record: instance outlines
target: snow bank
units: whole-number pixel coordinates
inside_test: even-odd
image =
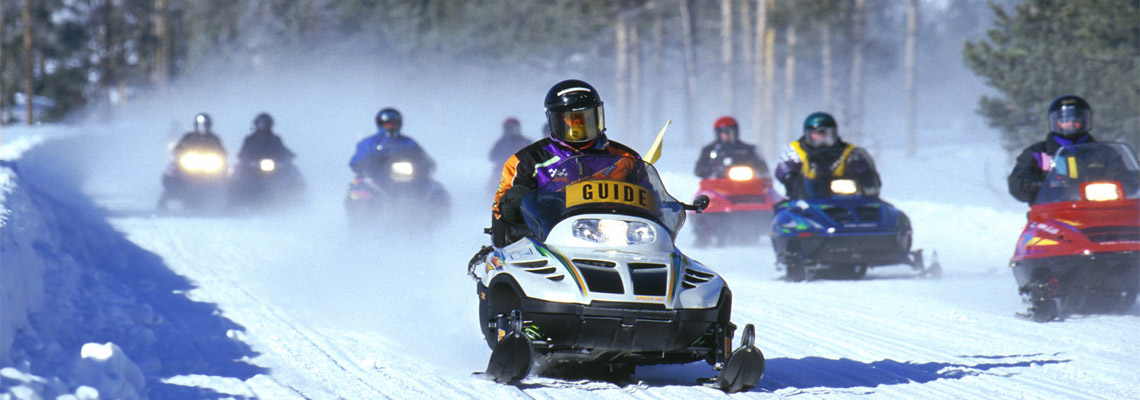
[[[191,301],[184,294],[194,288],[186,279],[171,272],[160,257],[138,248],[105,222],[103,213],[78,191],[82,180],[84,139],[78,136],[18,132],[16,136],[8,131],[0,151],[0,305],[0,398],[55,398],[62,395],[77,398],[198,398],[216,396],[215,391],[164,383],[163,377],[193,374],[248,379],[263,370],[242,361],[255,355],[244,343],[227,337],[227,331],[244,329],[221,315],[216,305]]]

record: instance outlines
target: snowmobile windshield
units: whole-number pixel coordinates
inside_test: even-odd
[[[1135,153],[1124,143],[1087,143],[1061,147],[1051,159],[1051,167],[1033,204],[1043,204],[1061,202],[1092,201],[1107,201],[1140,198],[1140,170]]]
[[[522,202],[522,210],[529,229],[543,241],[557,223],[575,215],[594,213],[628,215],[646,218],[657,222],[674,236],[684,223],[685,213],[680,202],[667,193],[657,172],[652,165],[635,158],[607,154],[603,155],[582,155],[569,158],[545,168],[551,178],[548,183],[526,195]]]

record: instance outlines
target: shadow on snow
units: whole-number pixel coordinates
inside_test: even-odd
[[[228,335],[245,329],[224,316],[216,304],[193,301],[185,295],[195,287],[188,279],[171,271],[161,257],[137,246],[106,222],[107,212],[97,207],[78,190],[81,162],[68,155],[68,150],[82,145],[74,139],[62,141],[61,146],[41,146],[25,154],[18,164],[8,163],[18,174],[32,204],[27,207],[40,211],[50,239],[34,239],[32,246],[45,263],[43,285],[45,300],[42,312],[29,314],[29,320],[38,337],[22,337],[18,334],[12,347],[21,349],[32,362],[32,374],[54,376],[69,364],[86,342],[114,342],[140,368],[146,380],[144,395],[153,398],[231,398],[235,396],[206,389],[163,383],[162,379],[180,375],[203,375],[235,378],[243,381],[268,370],[246,362],[257,355],[247,344]],[[56,341],[63,349],[40,348],[41,341]],[[15,214],[10,222],[17,225],[21,215]]]

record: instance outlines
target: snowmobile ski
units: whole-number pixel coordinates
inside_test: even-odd
[[[743,330],[741,346],[732,352],[724,366],[721,370],[715,382],[716,387],[728,393],[733,393],[750,389],[756,386],[762,378],[765,368],[765,360],[762,352],[754,345],[755,337],[755,327],[749,323]]]
[[[523,330],[523,322],[520,310],[513,310],[508,318],[499,320],[506,323],[496,327],[502,337],[493,350],[488,364],[486,373],[496,381],[502,383],[510,383],[523,378],[529,374],[534,358],[534,350],[531,342]]]

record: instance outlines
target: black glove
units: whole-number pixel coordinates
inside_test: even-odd
[[[1023,178],[1020,183],[1020,188],[1023,192],[1035,197],[1041,188],[1043,184],[1043,179]]]

